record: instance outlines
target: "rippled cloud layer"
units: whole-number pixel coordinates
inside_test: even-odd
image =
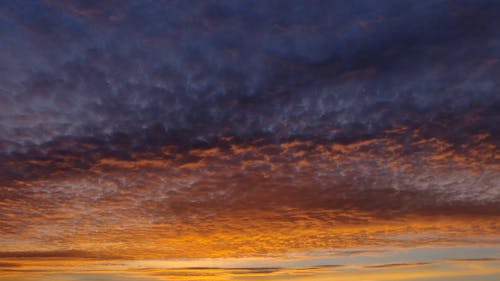
[[[76,259],[117,260],[149,259],[282,257],[304,252],[348,250],[370,247],[398,247],[500,244],[500,95],[499,91],[500,59],[500,4],[493,1],[411,1],[152,1],[43,1],[1,2],[0,17],[0,272],[15,272],[27,266],[18,260]],[[248,279],[263,275],[309,274],[309,270],[343,270],[339,268],[249,267],[244,269],[207,268],[200,271]],[[410,260],[366,265],[368,271],[435,266]],[[185,273],[157,271],[153,275],[166,279]]]

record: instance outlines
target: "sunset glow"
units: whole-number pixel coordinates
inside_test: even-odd
[[[49,281],[262,280],[333,281],[437,280],[500,281],[500,28],[500,2],[484,1],[118,1],[0,1],[0,281]]]

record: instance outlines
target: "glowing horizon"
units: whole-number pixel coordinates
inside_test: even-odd
[[[400,3],[396,1],[118,1],[42,0],[0,2],[0,281],[173,280],[375,280],[498,280],[500,276],[500,90],[499,4],[489,1],[436,1]]]

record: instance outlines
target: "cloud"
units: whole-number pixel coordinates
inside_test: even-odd
[[[117,259],[120,257],[114,256],[107,256],[102,254],[89,252],[80,250],[64,250],[62,251],[59,250],[55,251],[14,251],[0,252],[0,258],[4,259],[9,258],[59,258],[63,259],[74,258],[97,258],[101,259],[105,258],[110,259]],[[8,262],[4,264],[9,264]]]
[[[452,144],[436,139],[422,139],[418,134],[412,142],[400,143],[397,138],[402,132],[398,131],[383,138],[347,143],[317,143],[310,141],[296,141],[283,143],[220,141],[217,146],[182,148],[178,146],[165,146],[158,152],[133,152],[124,156],[98,145],[67,141],[46,148],[50,153],[43,157],[13,157],[2,163],[4,190],[17,189],[16,193],[6,193],[1,231],[11,237],[22,237],[62,245],[69,243],[79,248],[90,242],[96,250],[117,249],[126,257],[182,257],[221,256],[262,255],[306,249],[377,245],[398,245],[495,241],[498,213],[498,191],[495,184],[498,177],[495,164],[475,153],[454,150]],[[490,153],[492,147],[480,144],[475,147],[483,155]],[[404,153],[407,148],[418,148],[420,152]],[[142,237],[138,247],[133,246],[137,237]],[[176,246],[163,248],[163,243]]]
[[[500,206],[498,151],[499,136],[498,53],[498,4],[489,1],[398,4],[394,2],[349,4],[326,1],[289,3],[280,1],[253,2],[241,1],[193,2],[79,1],[47,1],[36,3],[7,3],[0,5],[0,30],[6,39],[0,48],[0,180],[0,234],[9,242],[7,251],[16,251],[20,245],[47,245],[59,254],[81,256],[120,251],[127,257],[179,257],[262,255],[311,249],[360,246],[497,241]],[[64,252],[72,245],[76,252]]]
[[[0,268],[13,268],[21,266],[19,263],[2,262],[0,262],[0,263]]]
[[[449,261],[454,262],[495,262],[500,260],[500,258],[470,258],[468,259],[452,259]]]
[[[369,265],[364,267],[369,268],[385,268],[402,267],[411,267],[427,265],[431,264],[432,263],[422,262],[420,263],[395,263],[387,264]]]
[[[402,125],[420,128],[428,134],[465,141],[469,135],[481,130],[494,134],[495,114],[498,103],[493,78],[498,71],[498,64],[483,65],[482,61],[491,60],[495,34],[492,13],[497,5],[487,4],[475,6],[443,4],[416,5],[401,17],[398,4],[364,5],[357,7],[323,2],[318,6],[296,3],[303,13],[287,9],[271,9],[280,3],[251,5],[243,1],[237,4],[226,2],[215,4],[196,2],[189,10],[181,4],[172,4],[168,9],[160,2],[153,4],[154,8],[139,4],[85,3],[75,1],[40,7],[49,14],[33,25],[53,32],[50,38],[75,34],[81,48],[46,63],[34,66],[34,71],[22,71],[24,75],[5,78],[13,85],[6,90],[17,111],[5,116],[2,133],[5,145],[9,150],[22,148],[22,144],[40,144],[66,136],[107,138],[116,134],[125,136],[138,146],[155,146],[166,142],[181,143],[204,140],[209,142],[220,136],[233,136],[245,139],[265,136],[280,139],[307,137],[318,139],[354,139]],[[381,15],[386,19],[398,15],[397,20],[367,30],[357,26],[360,20],[380,19]],[[97,18],[109,18],[116,11],[127,16],[120,26]],[[31,25],[18,7],[13,7],[12,16],[18,22]],[[473,39],[481,41],[486,51],[471,43]],[[61,25],[53,23],[58,14],[64,15]],[[467,123],[458,122],[464,116],[475,115]],[[439,127],[453,127],[449,137]],[[39,51],[27,49],[33,56],[45,56]],[[464,53],[460,62],[455,58],[467,50],[472,53]],[[127,37],[129,44],[119,44]],[[411,31],[401,26],[414,26]]]

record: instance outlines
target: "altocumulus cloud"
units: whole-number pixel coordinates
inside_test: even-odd
[[[179,251],[188,257],[257,255],[315,248],[349,247],[363,245],[487,242],[499,238],[496,218],[500,215],[499,138],[500,108],[499,81],[499,4],[492,1],[437,1],[404,3],[395,1],[357,1],[353,3],[326,1],[117,1],[27,1],[0,4],[0,211],[0,232],[12,251],[35,241],[47,246],[42,249],[28,249],[26,253],[73,253],[75,257],[112,256],[117,249],[133,257],[178,257]]]

